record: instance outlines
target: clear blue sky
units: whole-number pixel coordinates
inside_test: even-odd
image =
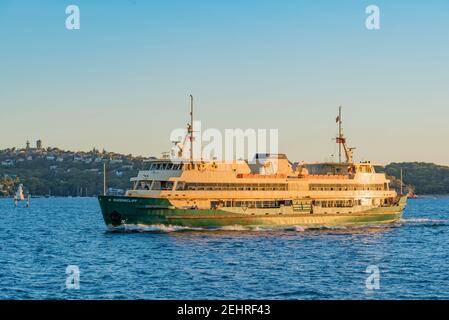
[[[225,128],[279,128],[280,151],[287,153],[292,160],[323,160],[336,149],[331,140],[335,133],[335,121],[338,105],[343,105],[345,130],[351,146],[357,146],[356,158],[383,162],[400,161],[425,161],[449,164],[449,0],[417,1],[298,1],[233,1],[154,1],[132,0],[110,1],[1,0],[0,5],[0,148],[24,145],[27,139],[33,142],[39,138],[49,145],[66,149],[89,150],[95,147],[120,152],[155,156],[170,148],[169,133],[174,128],[183,127],[188,120],[188,93],[194,94],[197,102],[197,113],[204,127]],[[381,30],[371,32],[365,28],[365,7],[371,4],[379,5],[381,12]],[[70,4],[78,5],[81,12],[81,30],[69,31],[65,28],[65,7]]]

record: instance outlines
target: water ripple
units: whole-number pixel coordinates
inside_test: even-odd
[[[403,220],[393,225],[351,228],[321,228],[309,229],[299,226],[282,229],[261,227],[251,228],[232,226],[217,229],[183,228],[168,226],[139,226],[128,225],[118,228],[108,228],[104,225],[96,199],[33,199],[31,208],[14,208],[10,199],[0,199],[1,222],[0,227],[0,299],[238,299],[416,299],[420,298],[449,299],[449,270],[447,266],[449,255],[446,245],[449,241],[449,197],[430,198],[410,200]],[[65,287],[67,265],[77,265],[80,270],[80,290],[70,290]],[[366,286],[367,277],[366,268],[371,265],[378,266],[380,273],[380,289],[370,291]]]

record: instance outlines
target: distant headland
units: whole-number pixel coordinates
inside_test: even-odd
[[[29,141],[23,149],[11,148],[0,150],[0,196],[11,196],[20,183],[24,185],[24,192],[36,196],[95,196],[103,192],[103,163],[107,164],[107,183],[112,192],[121,192],[129,187],[129,179],[144,168],[144,161],[150,158],[125,155],[94,148],[89,152],[69,151],[51,147],[43,148],[42,141],[38,140],[35,147],[31,147]]]
[[[94,148],[90,151],[86,152],[67,151],[52,147],[43,148],[42,140],[38,140],[33,148],[28,141],[24,148],[11,148],[0,150],[0,196],[13,196],[19,184],[23,184],[25,192],[35,196],[95,196],[103,192],[103,163],[107,164],[107,184],[111,193],[122,193],[130,186],[129,179],[137,174],[139,170],[145,169],[145,162],[154,157],[138,157],[111,152]],[[400,186],[400,171],[402,168],[405,192],[411,192],[419,195],[432,194],[449,194],[449,166],[436,165],[432,163],[414,162],[405,162],[401,163],[389,163],[384,169],[391,182],[392,187],[399,190]]]

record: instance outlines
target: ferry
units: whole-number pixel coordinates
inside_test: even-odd
[[[335,140],[339,147],[339,162],[291,163],[285,154],[257,153],[252,161],[244,160],[223,161],[213,160],[195,160],[190,152],[190,159],[182,159],[182,149],[179,158],[165,157],[148,161],[146,170],[140,171],[136,177],[131,178],[132,188],[126,191],[125,196],[102,195],[98,197],[105,224],[113,228],[128,225],[161,226],[170,226],[192,228],[217,228],[233,226],[283,228],[297,227],[310,228],[362,226],[390,224],[401,219],[408,197],[399,194],[390,187],[390,182],[383,172],[378,171],[380,166],[367,161],[357,163],[353,162],[353,148],[348,148],[341,127],[341,106],[337,119],[339,132]],[[191,121],[187,128],[187,133],[190,137],[190,150],[193,150],[193,100],[191,96]],[[341,160],[343,151],[345,159]]]

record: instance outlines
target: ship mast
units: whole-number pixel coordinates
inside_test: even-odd
[[[341,163],[342,147],[343,147],[345,154],[346,159],[346,163],[352,163],[353,161],[353,149],[355,148],[348,148],[346,144],[346,139],[343,135],[342,124],[342,116],[341,112],[342,108],[340,105],[339,109],[339,113],[336,119],[336,121],[338,124],[338,135],[336,139],[336,142],[339,146],[339,163]]]
[[[343,140],[342,131],[342,126],[341,109],[343,107],[339,106],[339,114],[337,118],[338,124],[338,138],[339,156],[339,163],[341,163],[341,141]]]
[[[193,97],[190,93],[190,124],[188,128],[188,132],[190,135],[190,162],[193,163],[193,138],[194,140],[193,133],[194,131],[193,126]]]

